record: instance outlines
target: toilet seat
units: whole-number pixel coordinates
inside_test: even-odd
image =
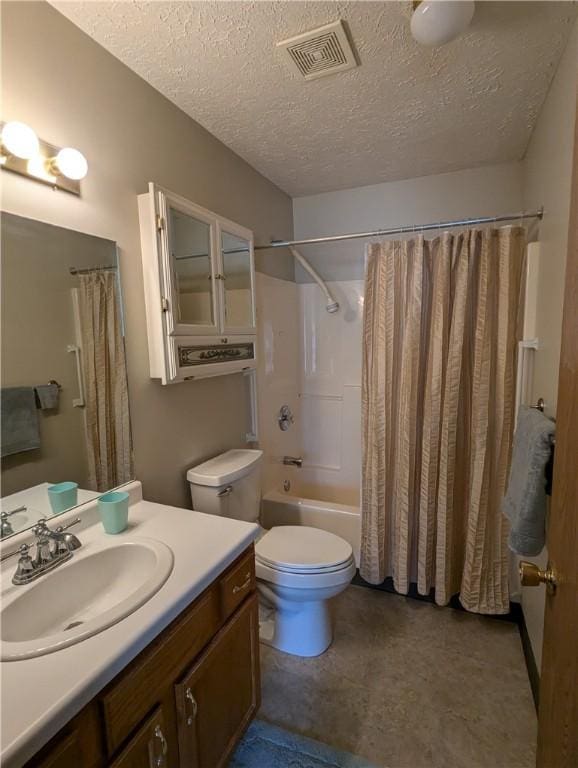
[[[355,563],[351,546],[348,542],[329,532],[305,526],[276,526],[266,533],[258,541],[255,548],[256,574],[258,579],[281,586],[308,589],[336,586],[350,581],[355,572]]]
[[[352,555],[350,561],[333,570],[303,572],[295,572],[274,568],[256,558],[255,567],[257,580],[273,585],[304,590],[316,590],[349,584],[355,574],[356,568],[355,561]]]
[[[256,559],[271,568],[289,573],[314,573],[331,572],[348,566],[353,554],[351,545],[342,538],[324,530],[305,526],[276,526],[263,535],[256,544]]]

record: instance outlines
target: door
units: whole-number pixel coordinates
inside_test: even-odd
[[[180,764],[187,768],[219,768],[225,765],[234,747],[259,706],[258,621],[257,596],[253,594],[219,633],[206,651],[192,669],[176,687]]]
[[[540,694],[537,764],[539,768],[576,768],[578,764],[578,150],[578,129],[575,136],[573,178],[562,334],[562,343],[558,395],[556,441],[553,492],[547,541],[551,567],[557,582],[556,591],[547,595]]]
[[[155,201],[162,226],[157,230],[160,243],[161,285],[164,307],[165,332],[170,335],[214,335],[220,331],[219,289],[218,283],[222,276],[216,270],[218,259],[216,217],[208,211],[174,195],[157,189]]]
[[[222,327],[225,335],[255,333],[256,319],[255,313],[254,258],[252,232],[231,222],[221,221],[218,228],[218,237],[220,252],[220,263],[222,302]]]
[[[166,737],[166,728],[162,710],[159,706],[145,723],[141,726],[117,759],[111,764],[110,768],[168,768],[168,745]]]

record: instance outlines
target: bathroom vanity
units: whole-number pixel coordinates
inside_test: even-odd
[[[131,527],[121,535],[104,537],[115,546],[121,541],[155,539],[170,547],[174,556],[173,570],[161,588],[144,605],[108,629],[55,652],[2,663],[2,764],[9,768],[26,765],[56,768],[135,768],[158,767],[216,768],[225,764],[259,706],[258,618],[253,543],[258,528],[250,524],[139,501],[130,507]],[[77,531],[89,558],[91,548],[98,553],[104,535],[91,511]],[[15,564],[5,573],[3,564],[3,594],[31,587],[5,587]]]

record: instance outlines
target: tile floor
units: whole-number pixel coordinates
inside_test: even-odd
[[[486,618],[353,585],[334,601],[336,635],[333,646],[319,658],[305,659],[293,657],[261,645],[263,700],[259,718],[356,754],[386,768],[530,768],[534,766],[536,718],[517,627],[511,623]]]

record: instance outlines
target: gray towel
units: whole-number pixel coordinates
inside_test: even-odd
[[[509,539],[509,548],[516,554],[528,556],[539,555],[545,544],[546,502],[546,487],[545,468],[551,454],[553,437],[555,432],[555,424],[538,410],[520,405],[513,445],[512,460],[508,485],[502,504],[502,511],[511,523]]]
[[[36,394],[39,403],[39,407],[43,410],[57,408],[59,403],[59,386],[55,383],[49,383],[44,385],[39,385],[35,387]]]
[[[40,437],[34,387],[14,387],[12,388],[3,388],[0,393],[1,436],[0,453],[2,457],[22,452],[40,448]]]

